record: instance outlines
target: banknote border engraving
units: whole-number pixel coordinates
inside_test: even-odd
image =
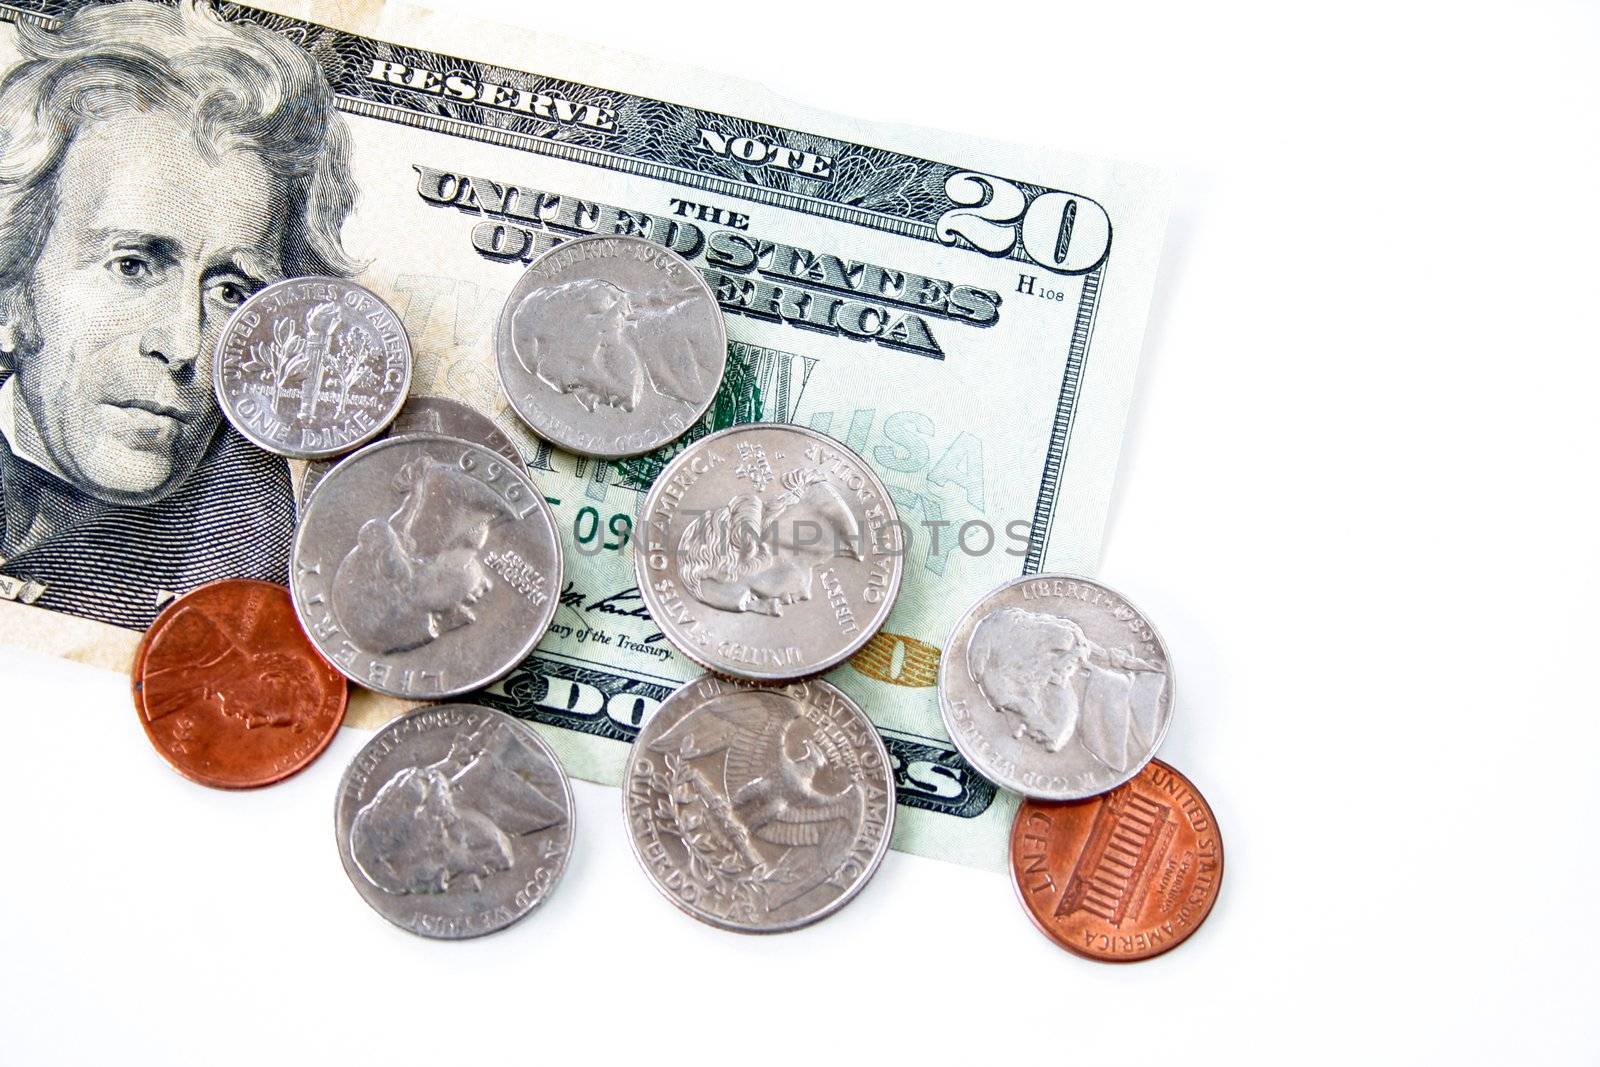
[[[213,0],[214,11],[226,21],[246,21],[287,37],[315,54],[345,111],[421,128],[557,156],[571,161],[696,186],[700,189],[942,244],[935,231],[937,216],[954,203],[944,190],[950,176],[966,173],[963,167],[711,111],[378,40],[226,0]],[[455,75],[467,83],[525,91],[568,103],[572,108],[599,107],[616,114],[618,121],[603,127],[516,113],[426,90],[374,80],[362,70],[376,60]],[[805,144],[843,162],[856,161],[867,185],[853,184],[836,175],[820,178],[792,170],[755,167],[738,158],[715,166],[716,155],[686,141],[671,152],[662,133],[702,130],[709,122],[734,135]],[[90,2],[85,0],[13,0],[0,4],[0,19],[26,18],[50,29]],[[1000,176],[1028,196],[1059,192],[1104,209],[1092,197]],[[1032,264],[1018,245],[1007,256]],[[1112,238],[1108,234],[1105,253],[1089,269],[1095,269],[1108,256]],[[328,69],[329,55],[344,61],[338,69]],[[609,147],[619,141],[633,153]]]
[[[522,719],[631,745],[637,737],[648,706],[662,703],[681,683],[665,678],[642,681],[538,651],[500,682],[473,695],[473,700]],[[977,818],[990,808],[997,796],[997,787],[977,773],[947,741],[878,726],[878,732],[888,752],[896,786],[897,805],[965,819]],[[917,774],[934,776],[959,786],[959,793],[947,799],[931,789]],[[601,702],[591,710],[578,707],[583,686],[593,688]],[[566,682],[566,707],[554,701],[552,681]],[[632,699],[631,709],[611,706],[619,698]],[[630,722],[618,717],[627,710]]]

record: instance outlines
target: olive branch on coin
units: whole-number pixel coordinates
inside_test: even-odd
[[[342,416],[353,390],[377,384],[380,378],[366,362],[365,356],[371,345],[370,335],[359,326],[349,326],[339,337],[328,353],[326,368],[333,378],[336,389],[335,417]]]
[[[306,338],[297,332],[293,318],[285,317],[274,320],[272,324],[272,340],[268,342],[255,342],[249,345],[247,359],[242,363],[245,370],[258,370],[271,383],[273,408],[279,405],[290,380],[306,368],[309,358],[306,348]]]
[[[718,813],[703,790],[703,780],[684,758],[673,752],[663,756],[671,777],[655,771],[650,777],[650,785],[658,794],[656,813],[663,823],[662,831],[678,839],[683,847],[689,874],[698,882],[730,900],[759,896],[759,887],[749,880],[750,866],[730,839],[730,813]]]

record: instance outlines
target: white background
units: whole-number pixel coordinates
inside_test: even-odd
[[[758,940],[701,927],[657,897],[626,850],[617,792],[578,782],[578,849],[547,907],[506,933],[470,944],[434,944],[394,930],[361,903],[335,858],[330,812],[338,773],[367,735],[346,731],[310,771],[274,789],[235,796],[194,787],[166,769],[144,740],[120,676],[0,650],[0,1060],[6,1063],[563,1062],[587,1051],[664,1060],[1014,1062],[1028,1049],[1054,1064],[1106,1062],[1595,1062],[1600,1059],[1595,652],[1596,549],[1599,15],[1584,4],[1055,4],[1035,15],[1023,5],[527,3],[457,0],[454,8],[757,79],[804,102],[852,114],[1153,162],[1177,171],[1178,189],[1100,574],[1159,620],[1184,683],[1163,756],[1192,777],[1214,805],[1228,850],[1221,900],[1207,925],[1180,950],[1139,966],[1099,966],[1062,953],[1033,931],[1002,877],[894,853],[859,900],[810,931]]]

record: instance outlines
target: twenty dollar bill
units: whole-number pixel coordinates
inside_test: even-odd
[[[653,478],[685,442],[630,461],[592,461],[551,448],[520,426],[497,386],[492,338],[503,299],[528,261],[563,240],[594,233],[636,233],[675,250],[700,269],[727,316],[729,367],[716,401],[688,439],[743,421],[789,422],[830,433],[862,454],[890,489],[908,533],[904,586],[884,632],[827,677],[860,703],[883,731],[899,796],[895,847],[997,869],[1015,803],[961,761],[941,728],[934,685],[942,641],[961,612],[990,587],[1023,573],[1094,571],[1165,220],[1165,184],[1141,168],[807,111],[752,86],[390,3],[127,4],[136,19],[73,0],[0,2],[0,344],[0,640],[126,669],[140,629],[165,601],[201,581],[234,573],[286,580],[295,470],[242,444],[206,405],[207,339],[234,299],[282,274],[342,271],[382,295],[402,316],[417,356],[412,391],[468,401],[515,436],[560,522],[568,571],[554,628],[529,660],[480,699],[535,722],[577,776],[615,784],[639,726],[696,667],[672,651],[642,606],[631,565],[638,507]],[[297,117],[290,132],[251,119],[255,107]],[[367,726],[395,710],[368,700],[354,714]],[[141,124],[193,124],[189,138]],[[90,165],[123,144],[122,166]],[[27,215],[49,193],[54,214]]]

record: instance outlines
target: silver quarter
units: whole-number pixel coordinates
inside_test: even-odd
[[[292,458],[321,460],[349,451],[378,436],[399,411],[408,391],[412,365],[410,342],[398,317],[380,298],[361,286],[338,278],[302,277],[275,282],[254,294],[228,319],[213,359],[215,392],[224,415],[243,436],[265,450]]]
[[[959,752],[979,773],[1004,788],[1040,800],[1077,800],[1101,794],[1133,778],[1155,754],[1167,730],[1175,696],[1175,680],[1167,651],[1154,627],[1126,598],[1093,580],[1048,574],[1018,578],[991,591],[961,617],[946,643],[939,667],[938,695],[945,726]]]
[[[596,236],[566,241],[535,259],[514,286],[501,312],[496,335],[497,364],[503,388],[514,410],[540,436],[569,451],[604,458],[618,458],[645,453],[673,441],[687,431],[708,408],[722,379],[728,343],[721,313],[712,291],[695,269],[675,253],[640,237]]]
[[[482,445],[438,436],[391,437],[367,447],[330,471],[309,502],[291,550],[290,584],[297,615],[318,650],[351,680],[377,691],[409,699],[438,699],[471,691],[501,678],[528,655],[548,628],[559,602],[564,570],[553,515],[536,485],[517,467]]]
[[[705,675],[673,692],[645,724],[631,749],[623,785],[625,815],[634,852],[653,885],[679,908],[707,923],[737,932],[768,933],[795,929],[831,915],[858,894],[882,862],[892,833],[895,794],[888,754],[875,728],[858,706],[830,684],[818,678],[781,687],[761,687]]]
[[[491,418],[458,401],[442,397],[423,395],[410,395],[383,435],[433,434],[476,443],[491,449],[521,469],[524,463],[521,453]],[[338,461],[334,460],[316,460],[308,463],[299,491],[298,506],[301,513],[315,488]]]
[[[751,423],[726,429],[690,444],[659,474],[644,501],[635,561],[638,586],[654,621],[679,650],[709,670],[758,681],[789,680],[826,670],[854,654],[882,627],[898,594],[903,568],[903,533],[894,504],[881,481],[861,457],[836,440],[805,427]]]
[[[414,934],[441,939],[461,939],[491,933],[517,921],[549,897],[565,869],[573,843],[573,801],[568,777],[548,745],[531,727],[501,712],[466,703],[419,707],[379,730],[346,769],[339,789],[335,816],[338,850],[347,874],[365,901],[383,917]]]

